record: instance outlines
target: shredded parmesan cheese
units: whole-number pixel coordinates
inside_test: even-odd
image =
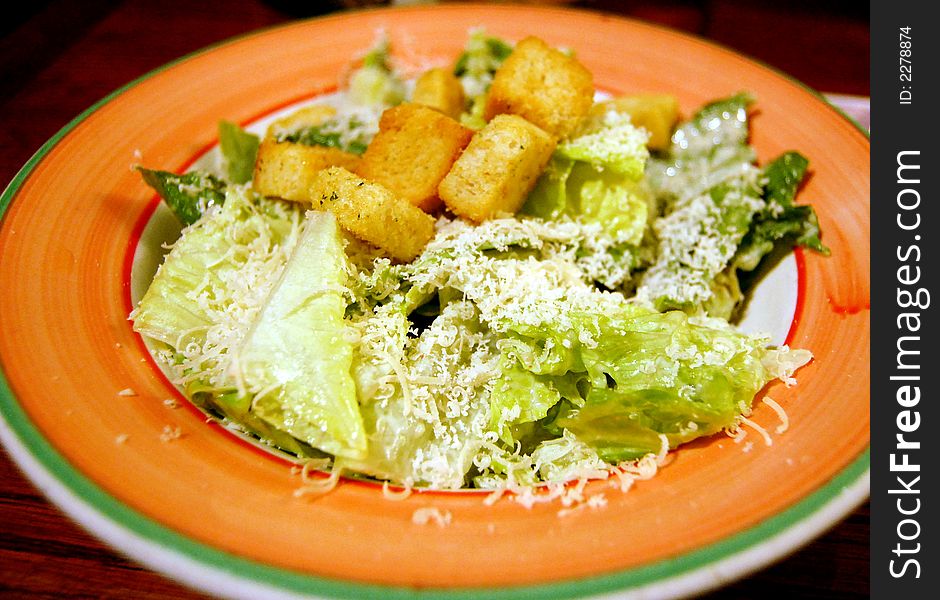
[[[308,459],[304,461],[299,471],[298,471],[301,476],[303,483],[307,483],[311,481],[311,477],[310,474],[311,470],[316,471],[323,471],[329,468],[331,461],[329,458],[318,458],[316,459]]]
[[[788,416],[782,406],[771,398],[766,396],[765,396],[762,401],[772,408],[777,414],[781,421],[781,424],[776,427],[775,431],[778,435],[783,433],[789,428],[789,421]]]
[[[577,513],[586,508],[597,509],[605,507],[608,502],[606,497],[601,493],[589,496],[585,501],[578,503],[571,507],[563,508],[558,511],[558,517],[564,517]]]
[[[412,516],[412,522],[417,525],[426,525],[433,521],[438,527],[446,527],[452,522],[452,512],[435,507],[424,507],[415,510]]]
[[[382,489],[383,497],[388,500],[397,501],[405,500],[412,495],[412,488],[409,486],[404,486],[399,492],[394,492],[390,489],[388,480],[383,483]]]
[[[297,498],[309,495],[320,496],[324,495],[335,489],[339,482],[343,469],[342,465],[334,463],[332,468],[328,477],[324,478],[315,478],[309,474],[312,469],[322,469],[329,465],[330,459],[309,459],[304,463],[300,472],[302,483],[300,487],[294,490],[293,495]]]
[[[163,442],[170,442],[178,439],[182,436],[182,432],[180,427],[174,427],[169,425],[165,425],[160,435],[160,440]]]
[[[741,443],[747,436],[747,431],[740,427],[740,423],[736,421],[733,426],[729,427],[724,430],[727,435],[732,438],[735,444]]]
[[[137,396],[137,392],[131,388],[125,388],[125,389],[118,391],[117,394],[119,396],[126,397],[130,397]]]
[[[768,433],[763,427],[749,419],[743,416],[739,417],[740,422],[752,428],[756,431],[762,436],[764,441],[767,446],[771,446],[773,444],[773,440]]]
[[[489,506],[494,504],[501,499],[506,492],[506,488],[497,488],[490,493],[483,501],[485,505]]]

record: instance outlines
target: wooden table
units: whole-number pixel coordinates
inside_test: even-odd
[[[41,144],[80,112],[121,85],[177,57],[232,36],[299,17],[313,16],[308,4],[289,1],[224,3],[220,0],[143,2],[103,0],[76,3],[57,0],[34,2],[18,20],[4,22],[0,32],[0,184],[8,182]],[[647,19],[703,35],[764,60],[822,91],[868,96],[868,13],[845,13],[845,3],[808,2],[801,10],[779,9],[776,2],[742,2],[738,0],[668,1],[650,2],[589,2],[581,4]],[[27,481],[0,451],[0,596],[18,598],[198,598],[202,596],[119,556],[68,520]],[[869,543],[869,509],[867,503],[827,534],[785,560],[715,594],[720,597],[756,598],[772,591],[782,597],[862,597],[868,595]],[[325,10],[338,8],[322,1]],[[829,49],[820,57],[820,44]]]

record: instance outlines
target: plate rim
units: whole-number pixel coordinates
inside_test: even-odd
[[[481,592],[494,599],[527,598],[549,598],[620,593],[646,598],[673,597],[710,590],[740,578],[792,552],[811,541],[861,504],[869,496],[870,446],[825,485],[786,510],[735,535],[683,555],[608,574],[572,580],[499,588],[421,589],[346,581],[301,573],[243,558],[191,539],[126,506],[81,473],[48,443],[15,400],[4,375],[0,374],[0,440],[19,467],[51,501],[85,529],[120,552],[170,578],[190,586],[234,598],[252,597],[259,589],[289,597],[325,594],[338,598],[407,598],[415,596],[452,600],[477,597]],[[739,561],[750,554],[751,560]]]
[[[678,556],[606,574],[539,584],[529,584],[496,589],[483,587],[421,589],[339,580],[277,567],[235,555],[190,538],[125,505],[79,471],[49,443],[21,407],[9,385],[0,356],[0,440],[8,454],[27,477],[51,502],[86,530],[121,553],[167,577],[197,589],[232,597],[249,597],[261,590],[282,597],[320,595],[344,598],[381,597],[428,597],[449,599],[475,597],[482,592],[493,598],[548,598],[625,593],[645,597],[674,597],[717,588],[774,562],[812,541],[864,502],[870,495],[870,443],[829,481],[781,512],[732,536]],[[233,36],[181,56],[154,69],[116,89],[73,118],[39,148],[10,181],[0,196],[0,228],[15,196],[42,160],[72,131],[102,107],[137,85],[190,59],[253,36],[325,20],[344,19],[374,12],[427,12],[480,6],[469,4],[450,4],[438,7],[426,6],[371,8],[285,22]],[[543,13],[585,13],[696,40],[742,58],[802,88],[854,126],[870,143],[870,133],[816,90],[771,65],[706,38],[657,24],[597,11],[555,7],[529,7]],[[496,5],[491,10],[518,10],[514,6]]]

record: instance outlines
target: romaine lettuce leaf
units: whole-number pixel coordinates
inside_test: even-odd
[[[244,130],[236,124],[223,120],[218,124],[220,147],[228,180],[233,184],[243,184],[252,180],[253,172],[260,141],[258,136]]]
[[[339,457],[359,459],[367,454],[367,441],[356,397],[356,390],[351,371],[353,347],[344,317],[346,306],[344,295],[348,267],[338,226],[331,213],[311,211],[307,214],[303,232],[281,276],[233,359],[231,370],[253,396],[252,414],[314,447]]]
[[[490,397],[489,426],[508,444],[538,433],[522,425],[537,422],[536,429],[559,432],[567,429],[607,459],[623,460],[659,450],[661,433],[675,445],[732,425],[737,416],[748,411],[755,393],[776,374],[765,367],[763,360],[772,351],[764,338],[745,335],[722,320],[693,318],[681,311],[660,312],[642,303],[629,301],[619,294],[600,292],[579,278],[571,278],[562,262],[474,254],[474,260],[442,259],[440,287],[453,287],[477,308],[481,325],[497,333],[502,371]],[[601,429],[603,421],[622,424],[620,439]],[[509,469],[513,461],[504,456],[499,468]]]
[[[711,285],[712,296],[704,303],[707,314],[729,319],[734,316],[746,298],[739,275],[756,270],[766,256],[777,250],[787,251],[795,245],[809,248],[828,256],[829,250],[821,241],[818,222],[814,209],[808,205],[796,205],[794,201],[796,193],[808,167],[808,161],[796,152],[787,152],[768,164],[762,172],[764,207],[756,212],[747,232],[741,240],[736,252],[725,269],[715,276]]]
[[[407,485],[424,485],[439,489],[453,489],[463,487],[474,458],[483,445],[489,418],[490,381],[497,372],[498,355],[494,347],[492,334],[480,325],[475,308],[468,302],[457,301],[447,304],[429,326],[415,338],[408,317],[394,304],[379,305],[373,315],[359,322],[360,340],[353,363],[353,370],[369,445],[367,457],[346,462],[347,466],[360,472]]]
[[[598,172],[589,165],[578,162],[572,172],[568,182],[568,187],[577,198],[577,213],[584,222],[600,224],[602,229],[615,241],[637,246],[642,239],[648,222],[650,205],[643,187],[638,183],[606,171]]]
[[[454,66],[454,73],[457,77],[472,76],[479,76],[485,73],[492,76],[513,50],[512,46],[503,40],[486,34],[481,28],[471,32],[464,51],[459,56]]]
[[[572,331],[578,331],[577,336],[550,328],[538,328],[520,323],[515,326],[511,353],[528,370],[557,378],[566,373],[570,388],[584,390],[582,400],[570,393],[546,427],[573,432],[576,438],[592,447],[606,461],[616,463],[659,451],[661,434],[666,435],[671,447],[731,427],[739,415],[749,413],[754,395],[778,373],[765,367],[765,359],[772,353],[788,352],[784,349],[768,349],[766,338],[744,335],[723,321],[694,319],[680,311],[659,312],[626,302],[618,312],[607,305],[604,310],[572,312]]]
[[[344,323],[347,265],[338,228],[329,213],[311,213],[301,234],[299,211],[293,205],[249,196],[244,187],[230,187],[225,203],[185,230],[161,266],[143,299],[131,315],[135,330],[170,347],[175,380],[196,401],[283,448],[307,456],[314,448],[340,456],[361,457],[365,452],[366,443],[351,373],[352,345]]]
[[[354,71],[350,76],[348,86],[348,99],[356,104],[374,106],[393,106],[402,102],[405,97],[405,85],[392,66],[389,42],[387,38],[381,38],[364,57],[362,66]]]
[[[583,223],[597,223],[609,240],[638,246],[646,228],[650,205],[646,192],[640,184],[619,173],[598,169],[592,164],[554,156],[520,212],[548,220],[556,220],[566,218],[576,219]]]
[[[458,58],[454,67],[454,73],[460,81],[466,98],[466,107],[460,118],[463,125],[475,129],[480,129],[486,124],[483,115],[485,104],[485,95],[491,84],[496,71],[511,53],[513,48],[510,44],[498,38],[487,35],[483,29],[477,29],[471,32],[464,50]]]
[[[501,374],[497,381],[489,398],[490,410],[489,428],[498,433],[500,438],[509,446],[513,446],[516,436],[512,429],[523,424],[530,423],[543,419],[551,408],[562,398],[561,393],[548,377],[537,375],[523,368],[513,360],[504,355],[501,366]]]
[[[549,220],[556,220],[569,211],[569,199],[567,183],[575,164],[575,160],[553,156],[548,163],[519,213],[534,216]]]
[[[364,153],[371,138],[371,132],[367,130],[366,124],[359,121],[355,114],[333,118],[320,125],[310,126],[279,136],[279,140],[313,146],[317,145],[338,148],[359,155]]]
[[[814,209],[808,205],[796,205],[794,201],[797,190],[803,179],[808,167],[808,160],[797,152],[786,152],[766,166],[763,171],[766,207],[756,215],[754,222],[739,251],[740,256],[749,255],[747,261],[741,261],[738,267],[745,269],[752,264],[756,266],[754,253],[750,248],[771,245],[784,240],[812,249],[825,255],[829,255],[829,250],[821,241],[818,221]]]
[[[786,153],[762,169],[757,169],[755,152],[748,144],[748,108],[753,100],[748,94],[738,94],[706,105],[675,131],[669,151],[648,162],[647,179],[663,210],[663,215],[652,224],[658,240],[655,260],[643,276],[638,294],[661,309],[679,308],[691,313],[703,313],[727,319],[731,319],[746,298],[737,272],[754,270],[763,257],[781,244],[796,244],[827,252],[819,238],[818,222],[812,207],[794,204],[794,196],[807,168],[806,159],[796,153]]]
[[[647,148],[648,132],[632,125],[629,115],[611,110],[604,113],[590,116],[573,136],[559,143],[555,151],[558,156],[592,165],[597,169],[621,175],[628,180],[635,181],[643,176],[646,161],[650,155]]]
[[[225,201],[226,183],[210,174],[194,171],[180,175],[171,172],[148,169],[137,165],[136,168],[146,183],[157,192],[183,225],[191,225],[200,219],[210,207],[220,205]]]
[[[237,389],[223,390],[209,386],[197,379],[185,386],[186,395],[195,403],[205,409],[218,414],[228,421],[229,426],[241,429],[257,437],[263,442],[301,457],[323,456],[323,454],[284,431],[274,427],[251,412],[252,394],[240,394]]]
[[[242,187],[229,187],[223,202],[214,204],[206,215],[184,230],[158,270],[147,291],[131,315],[136,331],[179,350],[184,346],[202,347],[212,326],[225,322],[235,328],[242,327],[258,308],[267,290],[279,275],[293,242],[293,233],[298,214],[292,205],[248,196]]]
[[[737,178],[753,170],[756,157],[754,150],[748,145],[749,121],[748,109],[754,99],[749,95],[743,93],[705,105],[689,119],[678,126],[673,134],[671,143],[667,151],[648,161],[646,175],[649,185],[668,212],[673,202],[699,196],[724,181]]]
[[[720,147],[746,145],[749,135],[749,121],[748,110],[754,99],[750,94],[742,92],[730,97],[714,101],[703,106],[687,121],[681,124],[673,133],[671,151],[674,156],[697,156],[709,153]]]
[[[660,310],[679,308],[693,314],[702,312],[712,298],[714,280],[728,265],[749,228],[754,214],[764,206],[755,168],[749,175],[723,181],[700,196],[678,200],[670,213],[654,222],[653,226],[658,239],[657,256],[655,261],[644,274],[638,292],[639,297],[654,304]]]
[[[550,221],[575,221],[584,226],[586,235],[578,252],[577,261],[585,277],[613,290],[629,283],[631,272],[642,264],[646,254],[640,250],[654,206],[653,199],[646,186],[641,180],[649,153],[646,147],[647,134],[631,125],[628,115],[610,111],[593,117],[575,136],[559,145],[520,212]]]

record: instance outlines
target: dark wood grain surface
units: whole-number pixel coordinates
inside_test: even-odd
[[[173,59],[229,37],[260,28],[343,8],[343,2],[252,1],[229,3],[218,0],[145,2],[94,0],[84,2],[44,1],[20,4],[0,25],[0,185],[5,185],[40,146],[79,113],[121,85]],[[675,0],[618,2],[599,0],[574,4],[640,18],[699,34],[762,60],[821,91],[869,96],[869,30],[867,5],[847,1],[802,2],[723,0],[679,1]],[[19,472],[5,453],[0,452],[0,598],[201,598],[199,594],[123,558],[68,520]],[[778,563],[712,595],[723,598],[786,597],[795,598],[851,598],[868,596],[869,548],[869,508],[867,503],[822,537]]]

